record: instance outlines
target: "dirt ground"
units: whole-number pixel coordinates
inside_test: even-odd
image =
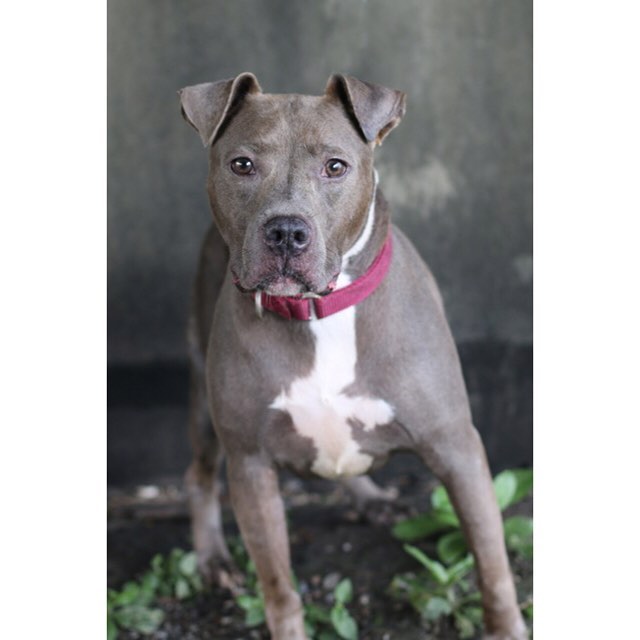
[[[429,494],[435,483],[415,458],[397,455],[383,472],[374,476],[384,486],[397,486],[401,496],[391,505],[377,505],[361,515],[354,510],[346,493],[338,484],[318,480],[306,481],[284,474],[281,481],[288,513],[293,565],[303,595],[317,603],[328,604],[333,587],[345,576],[352,580],[355,596],[349,608],[358,623],[360,640],[451,640],[457,637],[455,630],[449,625],[429,634],[422,628],[419,617],[408,605],[393,600],[386,591],[394,574],[417,569],[416,562],[403,551],[402,545],[391,536],[391,526],[397,520],[426,510]],[[110,490],[108,502],[108,586],[116,588],[145,571],[155,553],[166,553],[175,547],[190,549],[191,545],[185,496],[180,481],[169,479],[152,487]],[[151,638],[155,640],[236,640],[268,638],[265,627],[247,629],[244,624],[244,613],[234,602],[229,593],[217,589],[188,601],[167,600],[160,603],[167,616],[163,625]],[[532,562],[511,558],[519,599],[522,603],[532,595]],[[507,514],[532,515],[533,502],[530,498],[508,510]],[[231,535],[238,535],[226,498],[224,508],[225,530]],[[139,634],[128,632],[119,635],[122,640],[142,638]],[[424,548],[435,555],[435,549],[427,544]]]

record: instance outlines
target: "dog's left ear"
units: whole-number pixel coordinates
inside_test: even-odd
[[[406,93],[359,80],[351,76],[336,74],[331,76],[326,88],[326,95],[339,99],[356,122],[366,141],[379,144],[394,127],[398,125],[406,110]]]

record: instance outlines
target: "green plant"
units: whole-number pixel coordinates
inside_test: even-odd
[[[334,603],[330,610],[313,603],[303,603],[305,619],[305,630],[310,639],[325,640],[357,640],[358,635],[357,624],[349,612],[346,606],[352,599],[353,590],[351,580],[343,579],[335,588],[333,593]],[[254,627],[262,624],[265,620],[264,600],[258,584],[251,592],[236,596],[236,602],[245,612],[245,624],[249,627]]]
[[[333,590],[333,606],[329,609],[311,602],[303,602],[305,621],[305,630],[311,640],[357,640],[358,634],[357,623],[351,615],[346,606],[353,599],[353,588],[350,579],[342,579]],[[245,611],[245,626],[254,627],[264,623],[265,619],[265,612],[263,595],[258,582],[255,567],[239,539],[232,539],[229,544],[232,555],[237,566],[245,575],[245,593],[236,596],[236,603]],[[296,578],[292,576],[294,586],[299,590]]]
[[[398,522],[393,528],[393,536],[404,542],[413,542],[438,534],[444,534],[437,540],[437,554],[441,561],[447,564],[453,563],[464,557],[468,550],[458,519],[446,490],[443,486],[438,486],[431,494],[431,510],[424,514]],[[494,488],[499,508],[503,510],[521,500],[531,492],[533,484],[533,474],[531,470],[506,470],[496,476],[493,481]],[[509,549],[528,558],[532,557],[533,549],[532,541],[533,529],[533,519],[520,516],[513,516],[504,520],[505,541]]]
[[[409,602],[419,613],[427,625],[439,624],[440,619],[452,616],[461,638],[471,638],[482,622],[482,610],[480,606],[480,595],[467,578],[474,565],[453,506],[444,487],[439,485],[431,494],[431,510],[427,513],[397,523],[393,529],[394,536],[405,542],[412,542],[440,534],[436,542],[436,551],[440,562],[429,557],[417,547],[405,544],[404,549],[417,560],[426,570],[418,574],[408,573],[395,576],[390,586],[390,592],[395,597]],[[533,483],[532,470],[507,470],[497,475],[493,481],[497,501],[501,511],[520,501],[531,492]],[[506,545],[510,550],[531,559],[533,551],[532,540],[533,522],[530,517],[514,516],[503,520]],[[532,604],[529,600],[523,607],[525,615],[532,616]]]
[[[191,597],[203,590],[203,585],[197,570],[195,553],[174,548],[168,556],[157,555],[152,559],[150,569],[137,581],[129,581],[119,590],[107,590],[107,622],[108,640],[116,640],[120,629],[134,630],[144,635],[149,635],[158,629],[164,620],[164,614],[162,610],[154,606],[159,597],[169,597],[181,600]]]
[[[238,568],[244,575],[244,593],[236,596],[235,600],[237,605],[245,611],[245,625],[249,627],[254,627],[264,623],[265,619],[264,600],[258,581],[254,563],[250,559],[242,543],[241,539],[237,537],[233,537],[228,540],[229,549],[235,563]]]
[[[333,593],[334,597],[334,603],[329,614],[331,623],[333,628],[340,638],[347,640],[356,640],[358,636],[358,630],[356,622],[345,606],[352,600],[353,594],[352,582],[348,579],[343,579],[335,588]],[[324,640],[321,634],[320,640]]]
[[[120,629],[129,629],[137,631],[145,635],[153,633],[162,623],[164,619],[163,611],[152,606],[156,592],[155,575],[149,574],[139,582],[127,582],[120,591],[108,590],[107,599],[107,634],[108,640],[116,640]]]
[[[343,579],[335,588],[333,593],[334,603],[330,610],[310,602],[303,602],[305,621],[305,630],[311,640],[357,640],[358,636],[357,623],[349,612],[346,606],[352,599],[353,590],[351,580]],[[264,600],[258,584],[251,592],[236,596],[236,602],[245,612],[245,624],[249,627],[254,627],[262,624],[265,620]]]
[[[258,584],[254,563],[248,559],[245,565],[238,564],[238,567],[244,569],[245,579],[245,593],[236,596],[236,602],[245,612],[245,625],[249,627],[258,626],[266,621],[263,595],[259,583]]]
[[[420,615],[427,626],[437,625],[442,618],[453,616],[460,638],[471,638],[482,621],[482,610],[479,604],[481,595],[472,586],[467,577],[474,565],[474,560],[470,554],[448,567],[431,558],[415,546],[405,544],[404,549],[419,562],[426,571],[418,573],[405,573],[394,577],[389,589],[392,596],[409,602]]]
[[[194,551],[186,552],[180,549],[174,549],[165,557],[157,555],[151,560],[151,570],[158,580],[158,596],[174,597],[180,600],[189,598],[203,591],[204,587],[197,568],[197,559]]]

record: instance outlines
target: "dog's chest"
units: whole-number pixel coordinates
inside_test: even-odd
[[[296,379],[274,399],[270,407],[287,412],[291,418],[296,432],[312,440],[316,451],[316,456],[311,468],[316,474],[329,478],[357,475],[366,472],[374,459],[362,451],[353,436],[353,425],[358,424],[366,431],[391,422],[394,414],[392,407],[384,399],[361,395],[350,395],[344,392],[354,382],[357,357],[355,325],[355,308],[351,307],[321,320],[310,321],[310,327],[315,339],[315,355],[314,366],[309,375]]]

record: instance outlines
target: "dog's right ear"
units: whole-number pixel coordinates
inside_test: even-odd
[[[244,97],[249,94],[260,93],[261,89],[256,77],[251,73],[243,73],[232,79],[224,80],[213,83],[207,83],[186,87],[178,91],[180,97],[182,114],[185,119],[199,134],[205,147],[212,145],[223,127],[233,115]]]

